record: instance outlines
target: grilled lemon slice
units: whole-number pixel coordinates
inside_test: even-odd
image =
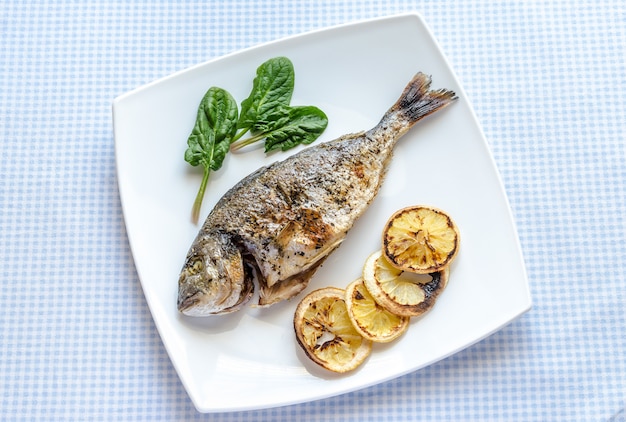
[[[346,289],[346,303],[349,316],[356,330],[365,338],[374,342],[387,343],[397,338],[401,335],[408,329],[410,320],[408,317],[398,316],[388,311],[376,302],[367,289],[361,277],[350,284]]]
[[[383,253],[392,265],[401,270],[424,274],[436,272],[449,265],[457,255],[459,248],[460,236],[457,226],[446,213],[436,208],[425,206],[413,206],[399,210],[390,217],[383,229],[382,243]]]
[[[449,272],[447,267],[440,271],[429,274],[417,274],[400,270],[391,265],[381,251],[377,251],[367,259],[363,269],[364,284],[376,302],[391,313],[402,316],[418,316],[432,308],[438,296],[447,284]]]
[[[372,342],[364,338],[357,332],[349,318],[345,300],[345,290],[332,287],[326,287],[312,292],[302,299],[296,309],[294,319],[294,327],[298,343],[311,360],[324,368],[334,372],[344,373],[356,368],[370,355]]]

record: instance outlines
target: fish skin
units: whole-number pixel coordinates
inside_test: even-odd
[[[305,288],[318,267],[342,242],[350,229],[376,196],[382,183],[397,140],[419,120],[448,105],[457,99],[454,92],[442,89],[430,90],[431,77],[419,72],[409,83],[398,100],[385,114],[377,126],[368,131],[345,135],[335,140],[309,147],[286,159],[261,168],[241,180],[220,199],[206,219],[190,248],[179,278],[178,310],[184,314],[194,316],[230,313],[240,309],[253,295],[255,278],[259,288],[259,306],[268,306],[296,295]]]

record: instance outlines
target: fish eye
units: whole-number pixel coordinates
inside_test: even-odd
[[[198,258],[194,260],[189,262],[186,269],[188,275],[193,275],[197,274],[203,270],[204,268],[204,264],[202,260]]]

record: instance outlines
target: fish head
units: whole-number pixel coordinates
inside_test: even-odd
[[[251,298],[254,288],[252,278],[247,270],[240,250],[228,236],[223,234],[212,234],[200,236],[196,239],[189,251],[179,277],[178,290],[178,310],[188,316],[206,316],[214,314],[222,314],[236,311]]]

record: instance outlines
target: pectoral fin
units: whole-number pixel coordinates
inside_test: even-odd
[[[319,260],[311,267],[306,270],[287,279],[270,286],[261,282],[260,287],[259,306],[264,307],[269,306],[273,304],[293,297],[305,289],[308,285],[310,280],[316,271],[328,255]]]
[[[289,256],[293,255],[297,260],[300,260],[303,266],[310,266],[329,253],[329,250],[335,249],[345,236],[345,235],[336,240],[337,234],[331,225],[325,223],[319,211],[311,209],[303,209],[300,213],[297,219],[291,220],[285,225],[275,240],[275,244],[279,250],[284,251],[285,256]]]

